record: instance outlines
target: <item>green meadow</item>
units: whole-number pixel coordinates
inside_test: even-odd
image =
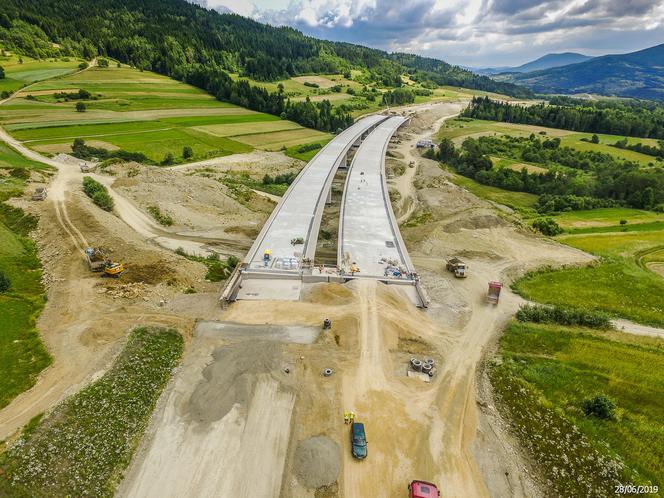
[[[514,284],[514,288],[526,298],[543,303],[577,307],[602,311],[643,323],[664,327],[664,276],[655,271],[664,260],[664,230],[648,223],[653,230],[622,231],[621,225],[612,227],[615,231],[609,232],[606,227],[601,227],[595,232],[558,236],[557,241],[599,256],[598,262],[589,266],[565,268],[561,270],[547,270],[531,273]]]
[[[0,272],[11,282],[8,290],[0,293],[0,408],[6,406],[14,397],[33,386],[39,373],[50,364],[51,359],[43,344],[35,327],[36,321],[44,306],[46,296],[41,281],[41,267],[35,244],[28,236],[30,231],[35,228],[37,222],[35,218],[5,204],[0,202]],[[4,200],[11,195],[20,194],[24,184],[18,180],[14,180],[11,185],[0,183],[0,199]]]
[[[487,135],[506,135],[526,137],[532,134],[560,138],[562,146],[567,146],[582,151],[592,151],[610,154],[618,158],[634,161],[645,166],[657,163],[654,157],[630,150],[619,149],[610,145],[626,137],[615,135],[598,134],[599,141],[598,145],[580,139],[590,140],[593,134],[589,133],[581,133],[565,130],[531,125],[507,123],[463,118],[459,119],[448,120],[438,133],[438,139],[449,138],[460,146],[464,139],[469,137],[474,138]],[[638,142],[649,145],[656,145],[656,140],[635,138],[629,137],[628,142],[633,144]]]
[[[5,78],[0,80],[0,93],[4,91],[13,92],[27,85],[35,82],[68,74],[77,70],[81,60],[74,58],[43,60],[32,59],[26,56],[20,58],[15,55],[10,55],[6,56],[0,56],[0,65],[5,69]]]
[[[499,360],[490,367],[490,375],[498,400],[498,406],[511,420],[512,429],[516,432],[557,494],[568,496],[608,496],[614,494],[614,485],[621,483],[664,485],[664,379],[664,340],[630,335],[612,331],[599,331],[580,328],[512,322],[500,339]],[[584,401],[599,395],[607,397],[615,405],[613,417],[603,418],[586,414],[583,409]],[[647,496],[662,496],[657,493]]]

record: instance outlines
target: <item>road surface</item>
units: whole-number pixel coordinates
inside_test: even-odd
[[[340,216],[340,223],[338,249],[338,260],[346,271],[350,271],[352,266],[359,268],[359,276],[385,277],[388,267],[405,269],[409,273],[413,271],[413,266],[402,239],[392,209],[385,178],[385,155],[391,137],[406,120],[402,117],[392,117],[378,126],[362,144],[356,153],[347,178]]]
[[[366,132],[386,118],[381,115],[373,115],[362,119],[338,135],[319,152],[305,167],[283,197],[262,229],[245,260],[251,269],[264,269],[263,257],[266,250],[271,251],[270,270],[299,270],[302,258],[313,258],[316,246],[321,217],[328,192],[337,169],[345,160],[347,152]],[[291,240],[302,238],[303,244],[292,245]]]

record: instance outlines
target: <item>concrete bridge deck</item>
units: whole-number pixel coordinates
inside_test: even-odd
[[[313,259],[315,251],[324,206],[334,177],[339,166],[345,163],[347,154],[353,145],[358,144],[362,137],[386,117],[380,114],[363,118],[338,135],[321,150],[304,168],[282,198],[267,221],[247,255],[244,261],[248,269],[263,271],[296,271],[300,270],[303,259]],[[271,251],[271,258],[266,268],[263,259],[265,250]],[[291,240],[301,238],[303,243],[294,245]]]
[[[337,136],[311,160],[298,176],[274,210],[241,265],[231,276],[221,298],[223,302],[239,299],[259,299],[298,300],[303,284],[322,282],[343,282],[356,278],[374,278],[387,283],[401,286],[416,305],[426,307],[429,301],[421,286],[400,234],[391,206],[385,180],[384,161],[390,138],[407,119],[374,115],[362,119]],[[337,169],[346,163],[348,151],[355,145],[359,145],[349,172],[342,202],[339,231],[338,262],[345,269],[340,272],[335,268],[314,267],[313,263],[323,211]],[[353,264],[361,268],[359,273],[350,273]],[[263,256],[267,249],[272,256],[266,263]],[[302,238],[302,243],[292,244],[293,239]],[[395,277],[394,272],[401,269],[401,277]]]
[[[364,141],[356,152],[348,173],[340,213],[337,261],[344,275],[359,278],[376,278],[387,283],[402,284],[410,283],[412,287],[408,292],[415,303],[426,307],[428,299],[421,288],[415,269],[401,235],[392,208],[385,176],[385,157],[391,137],[408,119],[396,115],[378,125]]]

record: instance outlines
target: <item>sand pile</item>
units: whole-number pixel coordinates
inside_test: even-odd
[[[316,436],[300,442],[297,447],[295,454],[294,470],[299,481],[305,486],[309,488],[317,488],[333,484],[338,478],[340,470],[341,457],[339,447],[337,443],[325,436]]]
[[[239,343],[218,348],[212,354],[213,360],[203,371],[204,379],[200,381],[193,391],[187,406],[190,415],[197,421],[204,423],[210,423],[222,418],[238,403],[245,411],[251,399],[258,375],[269,375],[278,380],[283,385],[286,379],[282,371],[283,365],[283,356],[281,346],[273,342],[262,341],[256,342]]]

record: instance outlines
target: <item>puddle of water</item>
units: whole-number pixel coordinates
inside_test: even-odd
[[[230,322],[208,321],[201,321],[196,324],[195,334],[200,337],[223,337],[228,339],[241,340],[269,340],[288,343],[309,344],[313,343],[319,335],[320,331],[319,327],[305,326],[257,325],[238,324]]]

